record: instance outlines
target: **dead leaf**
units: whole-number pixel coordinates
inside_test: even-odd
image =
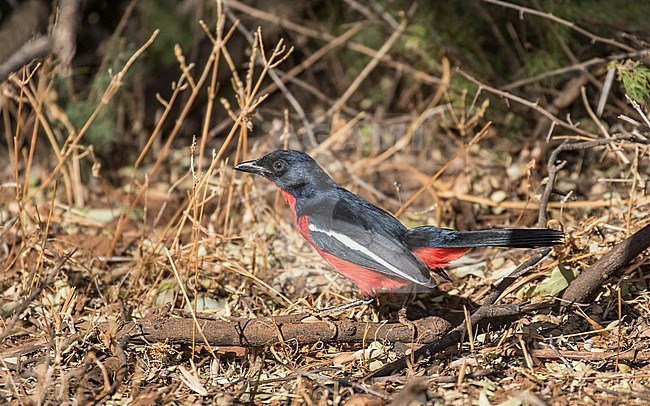
[[[197,376],[193,372],[188,370],[181,365],[178,366],[181,375],[181,379],[183,383],[191,389],[198,394],[202,396],[207,396],[208,392],[202,384]]]

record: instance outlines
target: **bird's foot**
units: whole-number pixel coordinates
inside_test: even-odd
[[[415,337],[416,328],[415,323],[408,319],[407,314],[407,307],[403,307],[399,310],[398,315],[398,319],[399,323],[405,326],[411,330],[413,334],[413,337]]]

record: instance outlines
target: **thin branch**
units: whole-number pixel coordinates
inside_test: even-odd
[[[280,69],[276,69],[282,77],[280,82],[286,83],[295,79],[300,74],[320,60],[329,53],[335,49],[342,46],[346,43],[365,26],[362,24],[354,24],[353,26],[342,34],[326,44],[301,62],[300,64],[294,67],[285,73],[283,73]],[[260,92],[261,94],[270,93],[278,89],[278,85],[274,82],[263,88]]]
[[[228,6],[240,12],[248,14],[256,18],[276,24],[284,28],[312,38],[328,42],[334,40],[336,37],[328,33],[300,25],[280,17],[268,12],[263,11],[247,5],[237,0],[229,0],[227,3]],[[441,80],[422,71],[418,70],[407,64],[396,61],[389,55],[384,55],[377,59],[394,69],[401,69],[415,78],[429,85],[439,85]],[[370,57],[375,57],[379,51],[356,42],[350,41],[344,45],[354,51]]]
[[[311,125],[306,115],[304,110],[298,101],[285,85],[283,81],[274,69],[270,68],[268,71],[269,76],[273,81],[279,90],[282,92],[289,103],[297,113],[307,134],[308,138],[313,145],[317,145],[316,137],[312,130]],[[244,36],[253,47],[253,35],[249,30],[240,23],[237,28]],[[226,14],[233,23],[237,20],[233,13],[230,11],[226,10]],[[264,54],[260,53],[257,58],[262,61]]]
[[[565,20],[550,13],[545,12],[499,0],[481,0],[481,1],[495,5],[519,11],[520,15],[523,19],[523,14],[529,14],[544,18],[565,26],[590,39],[594,42],[601,42],[629,52],[635,51],[635,49],[618,41],[612,39],[599,36],[584,29],[569,21]]]
[[[605,58],[599,57],[593,58],[585,61],[549,71],[527,78],[516,81],[504,86],[500,87],[501,90],[508,91],[532,83],[555,76],[575,71],[583,71],[592,66],[602,64],[613,61],[645,55],[650,51],[650,49],[644,49],[642,50],[620,54],[611,55]]]
[[[335,104],[329,108],[325,115],[327,118],[340,109],[357,90],[360,85],[377,66],[382,57],[384,57],[403,33],[407,27],[407,21],[405,18],[400,24],[398,29],[394,31],[381,48],[377,52],[376,54],[355,79],[341,97],[337,100]]]
[[[518,96],[512,94],[492,87],[481,82],[471,75],[457,68],[456,71],[471,82],[479,86],[479,91],[484,90],[497,95],[516,102],[525,106],[541,114],[555,124],[566,129],[576,132],[578,134],[591,138],[596,138],[596,135],[590,132],[581,129],[572,124],[560,119],[536,103],[531,102]]]
[[[546,215],[550,198],[555,182],[558,171],[565,165],[565,162],[559,162],[559,155],[563,152],[584,150],[606,145],[618,141],[632,140],[639,141],[632,135],[625,134],[597,140],[584,142],[571,142],[567,140],[562,143],[552,152],[548,162],[548,170],[549,174],[547,183],[541,199],[538,220],[538,227],[546,227]]]

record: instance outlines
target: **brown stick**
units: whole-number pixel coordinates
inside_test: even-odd
[[[642,350],[634,348],[618,354],[614,351],[601,352],[581,351],[558,351],[551,348],[545,348],[543,349],[535,349],[527,351],[531,356],[543,359],[569,359],[576,360],[599,361],[604,361],[609,360],[613,361],[620,360],[635,362],[647,362],[650,358],[650,352],[647,350]],[[523,356],[524,352],[519,349],[513,349],[505,352],[504,356]]]
[[[536,82],[552,77],[575,71],[584,71],[588,68],[594,65],[603,64],[613,61],[641,56],[646,54],[650,51],[647,48],[642,50],[619,54],[615,54],[604,57],[596,57],[585,61],[549,71],[530,77],[522,79],[500,87],[501,90],[508,91]]]
[[[450,323],[438,317],[432,316],[412,322],[412,326],[399,323],[369,323],[344,320],[302,322],[300,316],[285,316],[273,318],[248,319],[232,321],[198,320],[207,340],[211,345],[224,346],[258,347],[285,341],[297,342],[300,346],[320,342],[361,342],[371,340],[385,340],[391,342],[406,342],[429,343],[437,340],[445,334],[451,327]],[[194,321],[189,318],[169,318],[165,316],[128,323],[120,330],[130,334],[132,340],[143,339],[149,341],[191,343],[194,338],[192,334]],[[111,331],[109,324],[100,326],[102,330]],[[411,328],[415,327],[415,334]]]
[[[613,249],[584,271],[574,280],[570,284],[562,296],[565,304],[565,308],[572,303],[579,303],[585,301],[601,287],[605,280],[626,265],[650,246],[650,223],[640,230],[618,244]]]
[[[558,171],[563,168],[567,162],[559,161],[559,155],[563,152],[585,150],[609,144],[618,141],[631,141],[635,142],[640,141],[633,136],[626,134],[622,134],[614,137],[583,142],[573,142],[565,141],[561,144],[552,152],[547,165],[549,174],[547,183],[540,202],[538,221],[537,227],[546,227],[547,217],[547,211],[551,194],[553,190]]]

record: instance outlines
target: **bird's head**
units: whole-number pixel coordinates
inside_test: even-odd
[[[261,175],[273,182],[281,189],[290,192],[294,195],[304,189],[311,190],[315,187],[336,186],[336,184],[331,178],[319,165],[315,160],[305,153],[294,150],[277,150],[266,155],[256,160],[246,161],[235,166],[234,169],[239,171]]]

